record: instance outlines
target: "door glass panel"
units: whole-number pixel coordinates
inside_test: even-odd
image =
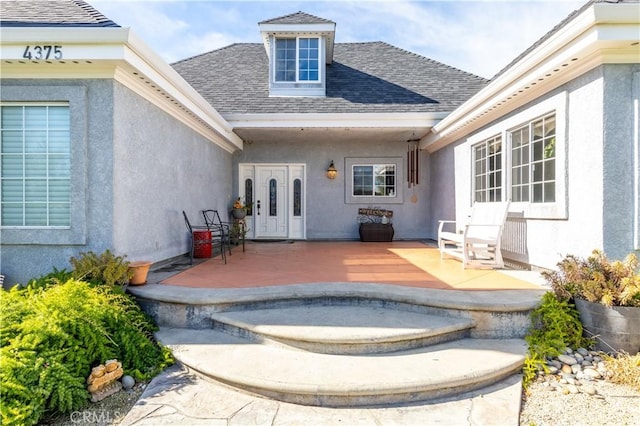
[[[301,179],[295,179],[293,185],[293,216],[301,216],[301,204],[302,200],[301,187]]]
[[[269,182],[269,216],[277,216],[277,184],[276,179],[270,179]]]
[[[245,202],[245,206],[247,207],[246,212],[247,210],[247,216],[252,216],[253,214],[253,183],[252,179],[248,178],[245,181],[245,196],[244,194]]]

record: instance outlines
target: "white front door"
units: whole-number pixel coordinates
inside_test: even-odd
[[[287,174],[287,170],[286,166],[256,166],[256,170],[257,182],[255,208],[256,219],[256,238],[287,238],[287,213],[288,187],[286,180]]]
[[[246,223],[248,231],[247,238],[266,239],[277,239],[282,238],[305,239],[305,170],[305,164],[240,164],[239,194],[252,203],[253,208],[246,218]]]

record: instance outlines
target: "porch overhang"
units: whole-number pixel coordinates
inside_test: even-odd
[[[240,136],[245,142],[264,141],[274,142],[286,140],[307,141],[320,143],[328,138],[348,141],[365,140],[374,143],[383,143],[397,140],[403,142],[411,138],[419,138],[427,134],[434,125],[447,116],[448,112],[437,112],[435,113],[358,113],[288,114],[227,114],[223,117],[233,126],[234,132]]]

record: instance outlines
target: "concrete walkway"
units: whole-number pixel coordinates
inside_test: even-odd
[[[211,381],[182,365],[174,365],[156,378],[149,384],[141,398],[122,422],[121,426],[193,425],[226,426],[263,425],[267,426],[302,425],[324,426],[333,425],[358,426],[372,425],[397,426],[452,425],[517,426],[519,421],[521,390],[521,375],[516,375],[482,390],[424,404],[359,408],[334,408],[299,405],[276,401],[248,394]]]

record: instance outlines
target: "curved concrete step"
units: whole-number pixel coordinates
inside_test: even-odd
[[[325,406],[362,406],[414,402],[455,395],[492,384],[521,370],[527,344],[521,339],[498,340],[486,339],[464,339],[423,348],[396,352],[382,355],[334,355],[313,353],[284,347],[259,344],[215,330],[201,330],[162,328],[157,334],[157,338],[171,349],[177,359],[186,365],[218,381],[252,392],[283,401],[299,404]]]
[[[263,309],[218,313],[212,314],[213,328],[257,342],[273,341],[314,352],[332,354],[357,354],[389,352],[417,348],[467,337],[475,322],[469,319],[448,317],[370,306],[337,306],[307,305],[285,307],[277,309]]]

